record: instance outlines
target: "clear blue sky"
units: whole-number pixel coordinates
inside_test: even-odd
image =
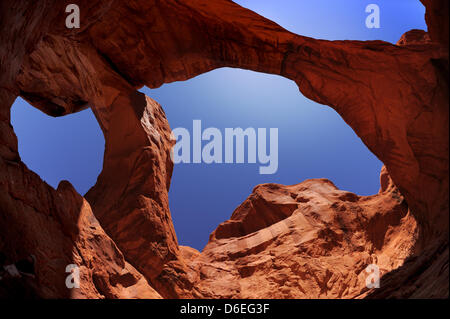
[[[192,120],[199,119],[204,127],[216,127],[222,130],[226,127],[261,128],[277,127],[279,131],[279,169],[275,175],[258,175],[258,164],[179,164],[175,167],[169,196],[172,215],[180,244],[188,245],[201,250],[207,242],[209,234],[222,222],[228,219],[234,210],[250,193],[257,184],[271,182],[286,184],[295,184],[309,178],[329,178],[340,188],[364,195],[377,193],[379,186],[379,172],[382,164],[365,146],[333,109],[310,101],[302,96],[293,82],[280,77],[236,69],[225,68],[207,73],[185,82],[170,83],[153,90],[144,87],[142,91],[159,102],[163,107],[172,128],[179,127],[192,128]],[[379,39],[395,43],[404,32],[413,28],[426,29],[424,18],[424,8],[418,0],[347,0],[343,1],[327,0],[241,0],[236,2],[273,20],[289,30],[299,34],[322,39],[345,39],[366,40]],[[101,169],[104,146],[103,135],[90,109],[60,118],[52,118],[31,107],[19,97],[12,108],[12,123],[19,140],[19,151],[23,161],[49,184],[56,187],[61,180],[69,180],[82,195],[95,183]],[[379,4],[381,11],[381,29],[367,29],[365,25],[365,6],[371,3]]]

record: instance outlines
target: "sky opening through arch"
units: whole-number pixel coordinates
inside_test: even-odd
[[[281,77],[237,69],[223,68],[199,76],[187,81],[166,84],[157,89],[142,88],[143,92],[161,104],[172,128],[182,127],[192,131],[193,120],[201,120],[203,128],[214,127],[222,131],[226,128],[279,128],[279,160],[278,171],[272,175],[259,175],[257,164],[179,164],[175,165],[169,197],[172,216],[180,244],[190,246],[201,250],[207,242],[209,233],[220,223],[228,219],[234,210],[250,193],[257,184],[271,182],[286,184],[295,184],[309,178],[328,178],[340,188],[362,195],[376,194],[379,187],[379,172],[382,164],[367,148],[335,111],[328,107],[310,101],[301,95],[295,83]],[[329,40],[382,40],[395,43],[405,31],[416,28],[426,30],[424,18],[425,9],[419,1],[401,0],[366,1],[362,0],[335,1],[331,0],[302,1],[294,0],[277,1],[272,0],[240,0],[236,2],[276,22],[291,31],[302,35]],[[82,195],[94,184],[102,166],[104,145],[103,135],[90,109],[60,118],[51,118],[18,98],[14,104],[11,114],[13,126],[19,140],[19,152],[23,161],[53,187],[57,187],[60,180],[68,179]],[[371,2],[380,6],[381,24],[380,29],[368,29],[365,25],[366,14],[365,9]]]

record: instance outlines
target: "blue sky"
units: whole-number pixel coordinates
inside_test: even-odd
[[[329,178],[340,188],[364,195],[377,193],[379,186],[379,172],[382,165],[333,109],[308,100],[301,95],[292,81],[276,76],[236,69],[224,68],[201,75],[188,81],[166,84],[157,89],[144,88],[140,90],[162,104],[172,128],[183,127],[192,130],[192,120],[201,120],[203,127],[217,127],[223,132],[226,127],[279,128],[279,169],[275,175],[258,175],[258,164],[179,164],[175,166],[169,197],[172,215],[179,242],[201,250],[207,242],[209,234],[222,222],[228,219],[236,207],[245,200],[257,184],[271,182],[286,184],[295,184],[309,178]],[[103,136],[92,112],[88,110],[60,118],[52,118],[33,108],[18,97],[11,111],[12,123],[19,140],[19,151],[23,161],[49,184],[56,188],[60,180],[69,180],[82,195],[95,183],[101,170],[104,146]],[[424,18],[424,8],[418,0],[386,0],[380,1],[348,0],[344,1],[326,0],[304,1],[296,0],[241,0],[236,2],[269,18],[291,31],[302,35],[330,40],[341,39],[368,40],[379,39],[395,43],[405,31],[415,28],[426,29]],[[381,29],[367,29],[365,25],[365,7],[371,3],[379,4],[381,12]]]

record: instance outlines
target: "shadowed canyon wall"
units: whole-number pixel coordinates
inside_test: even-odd
[[[406,33],[396,45],[380,41],[329,41],[312,39],[288,32],[273,22],[228,0],[168,1],[77,1],[84,15],[80,29],[66,29],[64,8],[71,2],[51,0],[35,1],[0,1],[0,249],[11,262],[33,252],[37,259],[37,279],[10,283],[19,296],[93,298],[261,297],[326,298],[447,297],[448,290],[448,15],[442,15],[449,3],[444,0],[424,0],[429,34],[416,30]],[[280,75],[296,82],[301,93],[312,100],[335,109],[375,155],[384,163],[379,194],[365,197],[339,190],[329,180],[311,180],[292,186],[269,184],[257,186],[247,200],[235,210],[229,221],[219,225],[203,252],[178,245],[170,214],[167,195],[173,167],[169,152],[174,142],[164,112],[159,104],[136,90],[144,85],[153,88],[172,81],[185,80],[219,67],[233,67]],[[105,135],[104,166],[95,186],[83,198],[65,181],[55,191],[21,162],[17,149],[17,141],[10,123],[10,107],[18,95],[50,116],[61,116],[91,107]],[[370,291],[365,288],[364,269],[370,263],[377,263],[383,271],[382,288]],[[65,287],[66,264],[80,265],[83,289],[71,291]]]

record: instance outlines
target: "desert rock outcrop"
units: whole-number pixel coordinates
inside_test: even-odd
[[[230,220],[220,225],[212,235],[208,244],[203,251],[189,263],[197,277],[195,289],[200,297],[257,298],[355,298],[366,293],[366,266],[376,263],[382,275],[402,265],[404,260],[412,254],[417,233],[417,225],[410,213],[404,199],[395,187],[382,191],[377,195],[361,197],[349,192],[339,190],[331,181],[323,179],[305,181],[297,185],[287,186],[275,184],[258,185],[247,200],[235,210]]]
[[[280,297],[446,297],[448,293],[448,16],[441,14],[448,4],[447,0],[423,0],[430,34],[408,33],[395,45],[380,41],[332,41],[318,40],[290,33],[273,22],[228,0],[185,0],[77,1],[83,15],[81,29],[66,29],[65,24],[67,1],[51,0],[35,1],[5,0],[0,2],[0,248],[11,260],[32,252],[38,259],[37,284],[24,283],[25,288],[37,297],[71,297],[64,285],[64,265],[74,263],[85,269],[86,290],[76,297],[270,297],[274,287],[280,290]],[[234,67],[280,75],[295,81],[305,97],[335,109],[384,165],[380,194],[363,198],[337,189],[327,180],[307,181],[296,186],[262,185],[235,211],[230,220],[220,225],[202,253],[178,245],[168,206],[168,193],[172,170],[170,129],[161,106],[136,90],[144,85],[153,88],[172,81],[185,80],[219,67]],[[18,155],[16,138],[10,123],[10,107],[18,95],[50,116],[61,116],[91,107],[103,131],[106,142],[103,172],[84,200],[67,182],[54,190],[26,168]],[[374,292],[364,291],[359,271],[376,257],[391,285]],[[439,289],[431,289],[425,278],[435,276]],[[213,277],[226,271],[229,281],[217,282]],[[261,289],[255,291],[255,282],[261,282]]]

